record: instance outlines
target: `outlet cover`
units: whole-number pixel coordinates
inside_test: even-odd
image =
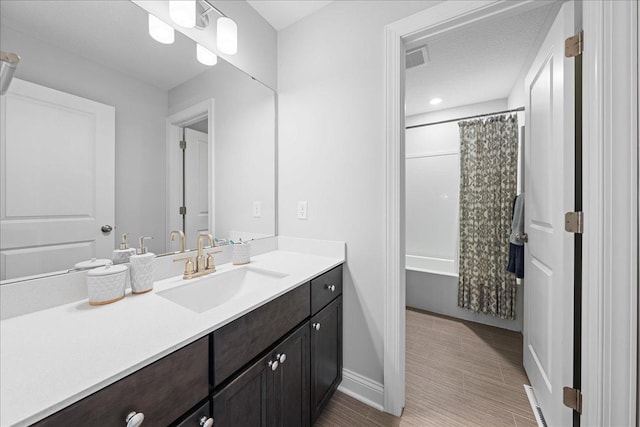
[[[254,201],[253,204],[253,216],[254,218],[258,218],[261,217],[261,202],[257,201]]]
[[[298,201],[297,216],[298,219],[304,219],[304,220],[308,219],[308,205],[307,201]]]

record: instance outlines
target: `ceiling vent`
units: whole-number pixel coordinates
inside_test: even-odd
[[[409,69],[425,65],[429,62],[429,58],[428,54],[427,45],[425,45],[420,47],[411,49],[406,52],[406,69]]]

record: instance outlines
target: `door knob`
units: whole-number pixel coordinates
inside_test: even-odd
[[[141,426],[144,420],[144,414],[142,413],[138,413],[134,411],[131,411],[127,416],[125,422],[126,420],[126,427],[136,427]]]
[[[199,421],[199,425],[202,427],[212,427],[214,423],[214,422],[213,418],[209,418],[205,416],[202,416]]]
[[[109,233],[113,230],[112,226],[107,224],[108,225],[104,225],[101,227],[101,231],[104,233]]]
[[[528,234],[526,233],[521,234],[516,234],[515,239],[516,237],[516,240],[526,243],[528,242]]]
[[[321,325],[318,321],[318,323],[314,323],[312,324],[312,328],[316,330],[317,331],[319,331],[321,327]]]

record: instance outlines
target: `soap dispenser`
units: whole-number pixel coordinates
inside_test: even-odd
[[[136,254],[130,257],[130,265],[131,285],[132,293],[139,294],[149,292],[153,287],[154,266],[155,254],[148,252],[146,247],[144,245],[144,241],[153,238],[151,237],[139,237],[139,243],[140,247],[136,249]]]
[[[129,248],[127,240],[127,233],[123,233],[121,237],[122,241],[119,245],[119,249],[113,251],[112,259],[114,265],[128,263],[131,256],[136,254],[135,248]]]

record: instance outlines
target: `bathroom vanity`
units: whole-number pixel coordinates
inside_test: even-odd
[[[57,330],[58,340],[65,342],[66,352],[50,354],[46,349],[41,351],[40,367],[28,372],[14,372],[2,380],[3,406],[2,425],[92,425],[111,426],[136,425],[134,414],[144,414],[144,425],[204,426],[214,420],[216,426],[301,426],[313,424],[342,379],[342,259],[277,250],[255,257],[250,267],[220,266],[206,286],[218,286],[216,279],[257,276],[277,271],[280,275],[262,288],[239,284],[241,290],[229,297],[221,290],[222,304],[200,313],[186,308],[171,292],[200,286],[197,280],[190,282],[175,277],[157,282],[150,294],[126,297],[123,301],[102,307],[90,307],[83,301],[2,321],[3,344],[11,346],[11,351],[3,352],[2,373],[8,372],[21,351],[27,352],[20,365],[38,360],[38,355],[28,353],[39,346],[28,339],[20,349],[16,340],[18,331],[42,326],[34,339],[46,340],[46,330]],[[83,321],[85,326],[68,327]],[[119,372],[104,378],[115,369]],[[26,398],[35,392],[32,400]]]

